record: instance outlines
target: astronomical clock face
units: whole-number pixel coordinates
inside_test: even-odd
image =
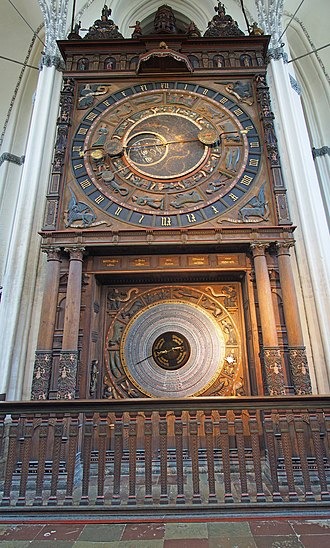
[[[193,83],[169,82],[140,84],[124,88],[108,96],[89,110],[80,122],[72,140],[71,153],[72,170],[77,183],[84,192],[92,209],[99,208],[107,215],[119,221],[139,227],[185,227],[217,219],[239,203],[243,205],[248,200],[247,196],[258,175],[261,159],[261,143],[254,123],[242,106],[237,104],[231,95]]]

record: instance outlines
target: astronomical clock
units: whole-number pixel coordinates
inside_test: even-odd
[[[199,81],[147,82],[129,85],[115,83],[110,86],[97,86],[104,98],[96,100],[91,108],[86,108],[86,92],[91,88],[90,84],[80,84],[76,114],[76,126],[70,147],[70,171],[67,176],[68,186],[73,195],[82,196],[91,209],[90,216],[85,218],[85,224],[90,225],[101,219],[111,224],[124,223],[130,227],[160,228],[165,227],[177,228],[216,222],[231,217],[243,221],[246,214],[245,206],[253,191],[253,196],[264,195],[265,172],[263,168],[262,149],[251,85],[244,83],[241,91],[250,97],[244,102],[238,103],[234,85]],[[264,218],[269,214],[264,198]]]
[[[59,254],[61,270],[55,305],[56,313],[53,352],[59,375],[51,391],[53,397],[127,398],[132,397],[168,398],[262,394],[264,390],[260,359],[261,326],[250,243],[275,241],[290,237],[289,220],[265,75],[268,38],[257,32],[245,37],[220,4],[203,37],[193,22],[188,29],[176,29],[171,8],[163,5],[155,20],[155,30],[146,36],[137,24],[131,39],[124,39],[107,12],[90,29],[84,40],[76,31],[59,44],[66,65],[62,92],[55,154],[42,235],[45,252]],[[275,313],[283,347],[286,343],[280,305]],[[273,275],[273,295],[278,295],[278,279]],[[34,398],[46,393],[35,387]],[[269,268],[276,265],[269,253]]]

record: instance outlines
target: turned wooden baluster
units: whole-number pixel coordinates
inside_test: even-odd
[[[230,456],[229,441],[228,420],[226,411],[220,411],[220,442],[222,457],[224,479],[225,495],[224,497],[225,503],[230,503],[234,502],[234,501],[231,489],[231,473]]]
[[[183,428],[182,415],[181,411],[174,411],[175,418],[175,422],[174,426],[176,447],[176,454],[177,488],[177,493],[176,504],[185,504],[184,486],[183,463]]]
[[[273,420],[273,411],[264,411],[264,425],[266,437],[267,455],[268,457],[269,467],[272,483],[272,496],[274,502],[282,502],[282,499],[279,488],[279,484],[277,470],[277,456],[275,446],[275,436]]]
[[[144,504],[152,504],[153,501],[152,496],[152,423],[151,419],[152,415],[152,412],[147,411],[143,414],[145,415],[144,430],[145,454],[145,491]]]
[[[136,505],[136,457],[137,435],[137,422],[136,424],[137,413],[129,413],[129,469],[129,485],[128,504],[132,505]]]
[[[46,451],[47,445],[48,434],[49,430],[48,415],[43,415],[41,418],[41,423],[39,427],[39,436],[38,459],[38,464],[36,482],[36,491],[34,500],[33,505],[36,506],[42,505],[43,502],[42,497],[44,480],[45,470]]]
[[[76,460],[77,448],[79,425],[79,413],[74,413],[70,416],[68,446],[67,469],[67,485],[65,498],[63,504],[70,506],[73,504],[73,493],[74,479]]]
[[[324,413],[324,417],[326,433],[325,444],[326,453],[328,461],[329,463],[330,461],[330,411],[326,411],[325,409]]]
[[[12,415],[11,419],[11,423],[9,427],[9,437],[7,457],[6,467],[4,480],[3,497],[1,502],[1,506],[9,506],[11,501],[10,494],[11,496],[11,490],[13,474],[16,467],[17,462],[18,450],[18,443],[19,445],[18,435],[19,415]]]
[[[305,445],[305,436],[304,423],[303,419],[301,415],[302,411],[296,411],[294,417],[294,424],[297,442],[298,451],[299,455],[302,473],[305,489],[305,501],[314,501],[315,498],[312,492],[311,485],[307,456]],[[307,410],[305,412],[307,415]]]
[[[27,483],[29,472],[29,466],[31,454],[32,442],[33,426],[34,428],[33,419],[34,419],[33,415],[27,415],[25,419],[24,418],[23,435],[22,462],[21,475],[18,499],[16,503],[17,506],[24,506],[26,503],[26,493]]]
[[[284,411],[280,411],[280,418],[279,422],[284,461],[289,491],[288,495],[290,501],[298,501],[298,497],[296,492],[292,460],[292,443],[289,428],[287,413]]]
[[[48,501],[48,506],[56,506],[58,502],[57,495],[57,490],[59,475],[60,464],[62,444],[64,425],[64,414],[59,414],[54,418],[50,418],[50,425],[55,420],[55,424],[53,429],[54,433],[53,453],[52,458],[52,473],[50,491],[50,495]]]
[[[5,414],[1,414],[0,417],[0,454],[2,457],[3,453],[3,444],[5,428],[5,419],[6,415]]]
[[[106,456],[106,447],[108,428],[108,413],[100,412],[98,422],[98,465],[97,492],[96,505],[104,505],[104,488],[105,478]]]
[[[317,467],[321,490],[321,500],[330,500],[330,495],[328,489],[325,469],[324,464],[324,456],[321,443],[320,428],[317,417],[316,412],[310,412],[310,423],[312,436]]]
[[[208,410],[204,412],[205,419],[204,422],[204,426],[206,441],[206,453],[207,457],[208,477],[209,494],[208,501],[210,503],[217,503],[215,484],[214,456],[213,430],[212,411]]]
[[[115,413],[114,438],[114,475],[113,494],[111,504],[114,505],[121,505],[120,485],[121,487],[121,468],[123,452],[123,414],[124,413],[120,412]]]
[[[93,417],[93,413],[87,412],[85,414],[85,419],[83,441],[83,449],[82,453],[83,465],[82,490],[82,493],[79,505],[89,505],[89,495],[88,497],[89,489],[90,471],[91,457],[92,441],[94,425]]]
[[[234,424],[236,439],[238,455],[239,467],[239,472],[241,488],[241,502],[250,502],[250,498],[248,493],[247,482],[246,460],[245,455],[244,430],[243,432],[243,422],[240,411],[234,411],[235,418],[234,420]]]
[[[167,418],[167,411],[160,411],[159,414],[160,419],[159,422],[160,448],[160,479],[161,487],[160,500],[160,504],[168,504],[168,495],[167,491],[168,487],[167,482],[167,435],[168,431]]]
[[[200,504],[201,502],[200,490],[199,473],[198,445],[198,432],[197,411],[189,411],[190,420],[189,423],[190,447],[191,451],[192,471],[193,489],[193,498],[192,500],[193,504]]]
[[[259,436],[258,423],[256,414],[256,410],[249,410],[249,426],[251,438],[252,452],[253,461],[256,487],[257,492],[256,496],[257,502],[265,502],[266,500],[265,495],[263,489],[262,474],[261,463],[261,456],[259,440]]]

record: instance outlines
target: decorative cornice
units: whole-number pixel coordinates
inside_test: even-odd
[[[330,147],[326,146],[322,146],[321,148],[317,148],[313,147],[312,150],[313,158],[319,157],[327,155],[330,155]]]
[[[13,163],[17,165],[21,165],[23,164],[25,160],[25,156],[24,155],[20,156],[15,155],[8,152],[4,152],[6,153],[1,154],[0,159],[0,166],[6,161]]]

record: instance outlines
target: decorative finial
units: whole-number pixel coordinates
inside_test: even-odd
[[[251,35],[264,35],[264,33],[263,29],[260,28],[256,22],[253,22],[251,27],[250,34]]]

